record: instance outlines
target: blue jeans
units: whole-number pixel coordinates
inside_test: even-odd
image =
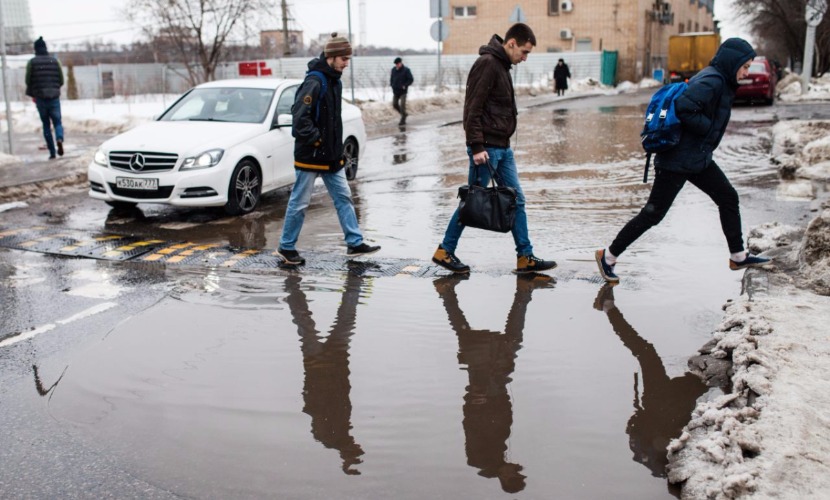
[[[326,188],[334,203],[340,224],[345,236],[345,241],[348,246],[358,246],[364,241],[359,228],[351,196],[350,188],[345,175],[345,170],[341,170],[335,173],[323,173],[295,170],[296,178],[286,210],[285,220],[279,247],[286,250],[295,250],[297,241],[303,225],[306,210],[310,203],[315,179],[319,176],[323,179]]]
[[[44,137],[51,157],[56,157],[55,139],[61,143],[64,139],[64,131],[62,126],[60,100],[59,98],[50,99],[36,98],[35,102],[42,124]],[[54,125],[55,133],[55,137],[53,140],[52,125]]]
[[[529,237],[525,204],[525,197],[520,185],[512,148],[486,148],[492,166],[495,171],[497,184],[514,188],[517,194],[517,205],[514,225],[512,231],[513,238],[516,246],[516,252],[518,256],[533,255],[533,250]],[[461,224],[459,220],[458,209],[456,209],[451,218],[443,239],[441,246],[450,253],[454,253],[465,226]],[[485,185],[490,182],[490,174],[486,164],[476,166],[473,162],[472,150],[467,147],[467,153],[469,157],[469,169],[468,184]]]

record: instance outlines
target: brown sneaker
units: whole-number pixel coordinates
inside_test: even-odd
[[[449,252],[439,245],[433,256],[432,261],[444,268],[458,274],[465,274],[470,272],[470,268],[459,260],[453,253]]]
[[[531,254],[531,255],[517,257],[517,267],[515,273],[519,274],[544,271],[553,269],[557,267],[557,263],[554,261],[546,261],[538,258]]]

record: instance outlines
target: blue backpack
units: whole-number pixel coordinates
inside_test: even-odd
[[[679,143],[681,136],[681,124],[675,113],[675,100],[687,89],[688,84],[684,82],[679,82],[664,86],[653,95],[647,107],[641,138],[643,148],[647,154],[646,164],[644,173],[643,182],[647,183],[648,171],[652,154],[667,151]]]

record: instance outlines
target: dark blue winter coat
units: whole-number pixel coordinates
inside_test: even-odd
[[[713,152],[719,144],[727,127],[731,114],[731,110],[738,86],[737,73],[740,67],[756,55],[750,44],[741,38],[729,38],[722,44],[708,66],[692,78],[686,91],[675,100],[676,113],[682,124],[682,135],[679,144],[671,149],[655,156],[655,168],[682,173],[699,173],[711,164]]]
[[[308,71],[318,71],[324,74],[327,79],[327,92],[322,96],[322,84],[317,76],[307,76],[297,91],[292,109],[293,120],[292,134],[295,139],[294,156],[296,169],[323,173],[336,172],[344,167],[343,152],[343,129],[341,113],[342,98],[341,73],[328,66],[325,56],[321,54],[319,58],[314,59],[308,63]],[[317,114],[319,100],[319,117]]]

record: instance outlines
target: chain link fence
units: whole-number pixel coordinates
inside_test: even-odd
[[[79,99],[107,99],[118,96],[124,98],[146,94],[179,94],[191,88],[184,65],[162,64],[100,64],[89,66],[73,66],[73,70]],[[533,53],[527,61],[515,67],[514,82],[519,86],[546,83],[551,79],[555,64],[560,57],[569,65],[573,80],[591,78],[601,81],[601,52]],[[363,95],[369,95],[371,100],[386,100],[390,98],[389,78],[395,56],[356,56],[343,76],[344,98],[352,87],[364,90]],[[468,72],[478,55],[442,55],[440,63],[440,83],[443,88],[460,91],[464,89]],[[436,88],[439,83],[438,55],[405,56],[403,62],[413,72],[415,88]],[[266,60],[264,65],[274,77],[303,79],[310,57],[296,57]],[[25,95],[25,66],[8,69],[8,84],[9,101],[22,101],[28,99]],[[216,79],[239,78],[239,61],[220,64],[216,72]],[[63,98],[66,98],[67,85],[63,86]],[[63,69],[68,82],[68,66]]]

